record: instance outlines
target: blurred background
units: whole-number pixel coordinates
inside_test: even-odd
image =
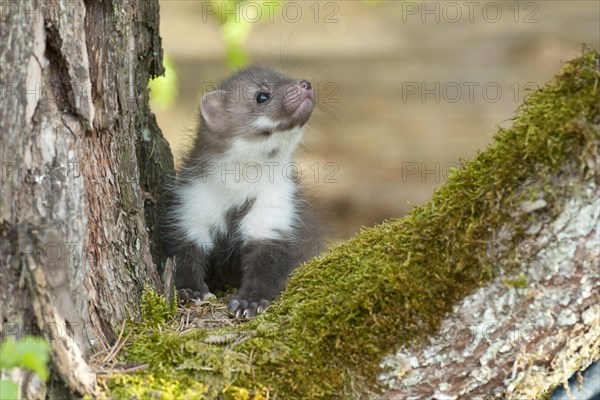
[[[152,109],[178,160],[196,125],[199,97],[239,66],[247,62],[272,65],[294,77],[310,79],[317,92],[318,106],[305,132],[304,144],[298,153],[304,181],[311,187],[312,203],[325,217],[329,240],[347,239],[364,226],[371,226],[386,219],[400,217],[430,198],[436,186],[441,185],[452,168],[486,148],[499,126],[509,127],[516,109],[526,96],[557,73],[562,63],[578,55],[584,43],[598,50],[600,43],[600,2],[563,0],[543,1],[513,1],[427,2],[350,0],[344,1],[238,1],[162,0],[161,5],[161,35],[169,66],[166,77],[152,81]]]

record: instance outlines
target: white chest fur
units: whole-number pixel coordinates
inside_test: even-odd
[[[239,221],[237,234],[245,241],[278,239],[293,229],[297,219],[296,188],[293,178],[295,166],[292,162],[292,154],[302,136],[302,129],[298,128],[285,132],[276,132],[265,138],[235,139],[228,151],[211,161],[204,175],[178,188],[177,195],[180,199],[181,206],[175,213],[176,223],[185,236],[186,241],[191,241],[207,250],[213,248],[214,233],[225,233],[228,228],[226,214],[236,207],[241,207],[249,200],[253,200],[252,206]]]

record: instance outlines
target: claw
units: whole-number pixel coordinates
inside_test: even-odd
[[[206,301],[216,299],[216,297],[213,293],[209,292],[202,293],[201,291],[193,290],[185,288],[186,289],[180,289],[176,292],[178,292],[178,296],[181,301],[185,303],[195,300],[199,300]]]
[[[237,311],[240,305],[240,302],[236,299],[234,299],[230,301],[228,307],[228,311],[233,314],[234,313]]]
[[[257,314],[263,313],[269,306],[270,305],[270,301],[266,300],[262,299],[264,300],[261,300],[257,308]]]
[[[209,292],[206,293],[202,295],[202,299],[206,301],[215,300],[217,297],[213,293]]]
[[[232,299],[228,305],[228,311],[232,314],[238,319],[249,319],[253,318],[258,314],[262,313],[270,306],[270,301],[263,299],[258,302],[248,302],[247,300],[239,299]]]
[[[178,296],[181,301],[185,303],[186,302],[188,302],[191,298],[191,292],[190,294],[189,290],[183,289],[182,290],[178,290]]]
[[[258,304],[255,302],[251,302],[248,307],[249,308],[246,308],[244,312],[244,316],[248,319],[250,319],[256,316],[256,313]]]

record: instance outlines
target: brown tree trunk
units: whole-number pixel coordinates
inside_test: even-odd
[[[90,351],[111,347],[122,320],[138,313],[137,305],[144,283],[162,289],[158,271],[164,261],[158,244],[154,241],[157,207],[162,195],[163,177],[173,172],[172,155],[148,106],[147,79],[163,73],[158,1],[62,0],[32,1],[17,0],[0,3],[0,161],[2,168],[0,207],[0,332],[3,337],[42,333],[51,338],[53,369],[71,391],[92,394],[95,389],[95,377],[87,362]]]

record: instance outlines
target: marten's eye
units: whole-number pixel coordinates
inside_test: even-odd
[[[257,103],[263,103],[270,99],[271,94],[267,92],[259,92],[256,98]]]

